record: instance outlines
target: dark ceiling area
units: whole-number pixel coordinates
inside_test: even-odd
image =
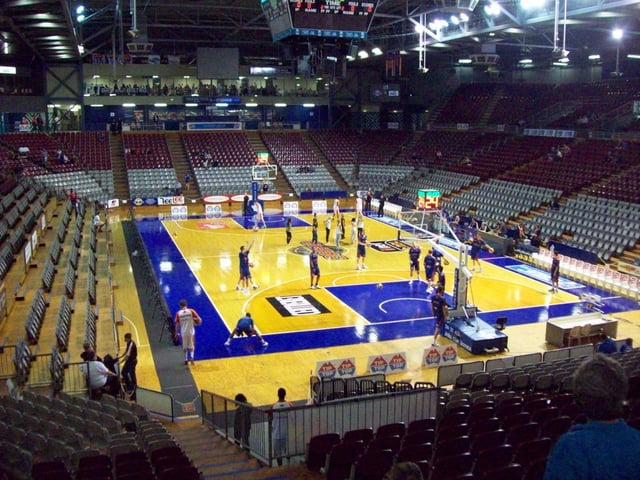
[[[347,51],[351,40],[293,37],[281,42],[274,42],[259,0],[62,0],[4,0],[0,7],[0,55],[39,59],[50,64],[77,62],[94,53],[109,54],[129,53],[129,43],[145,43],[153,54],[195,56],[198,47],[238,47],[243,63],[283,61],[295,46],[308,44],[333,47],[341,54]],[[378,46],[385,52],[401,52],[417,58],[419,49],[424,49],[427,64],[453,64],[460,58],[482,53],[495,54],[504,68],[513,68],[523,58],[552,60],[565,56],[574,64],[586,63],[591,55],[611,58],[617,55],[640,54],[640,1],[565,0],[548,0],[541,6],[525,9],[523,5],[532,0],[497,0],[498,6],[495,17],[486,13],[490,0],[379,0],[369,30],[367,40],[358,40],[361,46]],[[76,7],[85,6],[85,20],[80,24],[76,19]],[[625,31],[621,40],[614,40],[611,33],[615,27]],[[450,19],[453,14],[459,18],[463,12],[467,21],[455,25]],[[447,20],[448,25],[433,26],[436,19]],[[423,29],[422,44],[415,25]]]

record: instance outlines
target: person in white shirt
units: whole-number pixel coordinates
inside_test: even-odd
[[[190,363],[194,365],[195,337],[195,326],[201,325],[202,320],[198,313],[194,309],[188,308],[187,301],[183,299],[180,302],[180,309],[175,316],[175,324],[179,329],[182,340],[182,344],[185,355],[184,365],[188,365]]]
[[[99,213],[96,213],[95,217],[94,215],[93,223],[94,229],[95,227],[98,232],[102,232],[103,226],[104,228],[104,223],[101,219]]]
[[[113,382],[117,381],[118,375],[107,368],[103,362],[96,360],[95,352],[90,352],[88,355],[86,364],[81,367],[87,379],[91,392],[110,393],[113,388],[114,384]]]

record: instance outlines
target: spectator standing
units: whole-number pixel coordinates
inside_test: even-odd
[[[365,204],[364,209],[365,213],[371,213],[371,207],[373,196],[373,192],[369,189],[366,194],[365,200]]]
[[[270,412],[272,424],[272,442],[275,456],[280,467],[283,463],[283,458],[288,454],[288,411],[284,412],[279,412],[277,410],[288,409],[294,406],[286,400],[286,390],[281,387],[277,391],[278,401],[272,405]]]
[[[186,191],[190,191],[191,179],[191,175],[187,172],[185,175],[184,180]]]
[[[185,299],[179,301],[180,308],[175,317],[175,323],[180,332],[185,357],[184,364],[187,365],[190,363],[194,366],[195,338],[195,326],[198,326],[202,324],[202,320],[198,313],[193,309],[188,307],[187,302]]]
[[[239,402],[234,415],[234,436],[236,443],[246,450],[249,450],[249,441],[251,426],[251,413],[252,407],[249,403],[245,395],[239,392],[234,398],[236,402]]]
[[[378,217],[383,217],[384,215],[384,208],[386,200],[386,195],[385,197],[384,193],[380,193],[379,200]]]
[[[640,470],[640,431],[631,427],[623,420],[624,404],[628,391],[628,380],[620,364],[608,356],[599,353],[587,360],[579,367],[574,377],[574,401],[587,417],[587,422],[575,424],[557,440],[547,461],[544,480],[579,480],[602,479],[619,480],[638,479]]]
[[[551,267],[550,271],[552,288],[549,291],[553,293],[558,293],[560,270],[560,261],[559,256],[557,251],[554,251],[552,259]]]
[[[135,400],[135,391],[137,384],[136,372],[137,358],[137,344],[133,341],[131,332],[124,335],[125,345],[125,351],[121,358],[121,361],[123,365],[121,371],[125,385],[125,389],[131,400]]]

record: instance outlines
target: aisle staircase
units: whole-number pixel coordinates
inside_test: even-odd
[[[203,479],[228,480],[272,480],[305,479],[312,480],[325,478],[320,474],[308,471],[303,464],[291,465],[279,467],[269,467],[263,465],[233,443],[216,434],[208,427],[202,424],[201,419],[187,420],[168,426],[174,438],[201,473]]]
[[[114,186],[115,198],[124,199],[130,199],[130,194],[126,164],[124,156],[124,149],[122,135],[115,135],[111,134],[109,137],[109,145],[111,158]]]
[[[193,173],[189,164],[184,146],[179,132],[165,132],[165,137],[171,156],[177,179],[183,184],[183,194],[188,204],[190,200],[198,200],[201,196],[196,181],[194,173]],[[192,180],[189,191],[185,183],[185,176],[188,172]]]

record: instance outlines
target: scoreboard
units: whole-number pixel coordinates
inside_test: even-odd
[[[419,189],[418,192],[417,210],[432,210],[440,208],[441,193],[439,190],[431,189]]]
[[[369,27],[372,20],[379,0],[309,0],[305,1],[293,0],[261,0],[262,9],[269,24],[274,42],[291,36],[350,38],[366,38]]]

